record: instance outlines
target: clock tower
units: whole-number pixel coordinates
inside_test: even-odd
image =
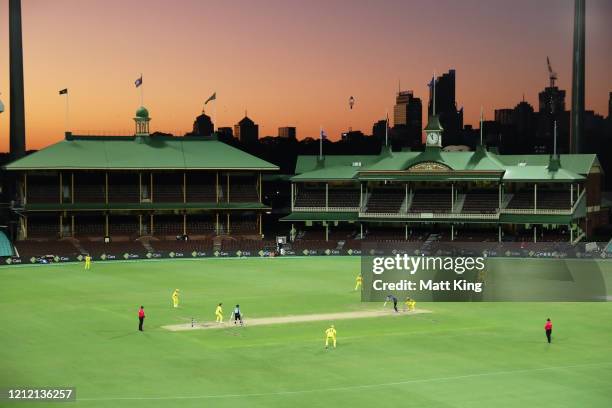
[[[438,115],[433,115],[429,117],[428,123],[424,129],[426,136],[426,148],[434,147],[438,148],[442,148],[442,136],[443,128],[440,123]]]

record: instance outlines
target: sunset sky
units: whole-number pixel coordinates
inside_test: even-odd
[[[133,134],[133,115],[141,100],[133,81],[143,72],[144,102],[152,115],[151,130],[181,134],[190,129],[206,98],[217,91],[216,125],[232,126],[244,116],[244,111],[260,125],[260,136],[276,135],[278,126],[298,126],[298,137],[315,136],[322,125],[333,140],[350,126],[370,134],[373,123],[391,112],[400,79],[403,89],[410,89],[427,104],[427,83],[433,72],[442,73],[453,67],[457,72],[457,104],[465,108],[465,123],[477,124],[481,104],[490,119],[495,108],[512,107],[523,97],[537,108],[537,94],[548,82],[546,55],[559,75],[558,85],[567,92],[568,107],[571,99],[571,71],[573,0],[456,1],[452,0],[345,1],[341,0],[217,1],[192,0],[22,0],[27,149],[40,148],[63,138],[65,126],[65,99],[57,93],[62,87],[70,90],[70,130],[80,134]],[[612,78],[612,2],[608,0],[588,0],[586,40],[586,107],[606,115]],[[1,152],[8,149],[9,121],[8,0],[0,0],[0,97],[7,109],[0,116]],[[348,110],[348,99],[352,94],[356,99],[353,111]],[[212,114],[215,106],[208,104],[207,113]]]

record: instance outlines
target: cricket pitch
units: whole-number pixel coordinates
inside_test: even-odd
[[[382,310],[360,311],[335,313],[319,314],[296,315],[288,316],[256,318],[245,320],[245,325],[252,326],[299,323],[305,322],[322,321],[329,321],[365,318],[381,317],[386,316],[406,316],[427,313],[431,313],[431,311],[422,309],[411,311],[401,311],[397,313],[389,310]],[[205,330],[210,329],[221,329],[234,326],[234,324],[227,321],[223,323],[212,322],[197,322],[192,325],[191,323],[162,326],[162,328],[171,331]]]

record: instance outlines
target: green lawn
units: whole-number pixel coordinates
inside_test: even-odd
[[[80,264],[0,267],[0,388],[12,386],[76,386],[79,407],[392,407],[612,407],[612,303],[433,303],[416,305],[434,312],[430,314],[337,321],[338,349],[324,351],[322,334],[328,322],[320,322],[170,333],[159,326],[197,320],[213,320],[215,303],[224,302],[226,317],[232,304],[240,303],[246,318],[380,308],[379,304],[363,304],[352,290],[359,267],[359,258],[225,259],[93,263],[92,270],[85,272]],[[544,319],[550,316],[554,323],[554,343],[547,345],[543,330]],[[137,309],[142,303],[147,313],[144,333],[137,332]],[[181,308],[172,309],[170,296],[173,288],[181,288]],[[19,403],[16,407],[55,405]]]

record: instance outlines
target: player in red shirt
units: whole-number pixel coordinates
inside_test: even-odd
[[[143,331],[143,325],[145,317],[144,306],[141,306],[138,312],[139,324],[139,331]]]
[[[549,318],[547,318],[547,320],[544,329],[545,327],[546,336],[549,344],[550,343],[551,343],[552,325],[551,319]]]

